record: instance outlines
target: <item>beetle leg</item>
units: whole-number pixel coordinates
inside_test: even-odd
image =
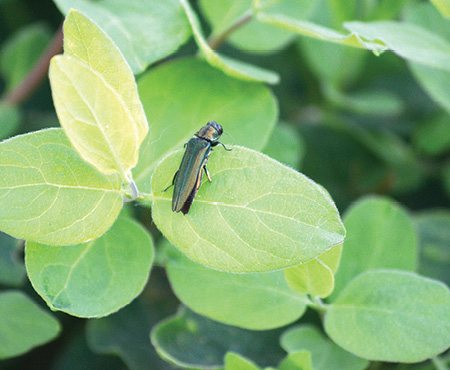
[[[204,167],[203,167],[207,177],[210,183],[211,182],[212,182],[209,172],[206,167],[205,165]]]
[[[167,191],[170,187],[174,186],[175,181],[178,173],[178,170],[177,170],[174,175],[172,182],[172,184],[167,187],[167,188],[163,190],[163,192]]]

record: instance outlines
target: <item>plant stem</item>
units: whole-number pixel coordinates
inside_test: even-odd
[[[30,95],[33,92],[38,88],[48,72],[49,64],[52,57],[62,51],[63,41],[63,36],[62,25],[56,32],[52,40],[38,61],[17,87],[16,87],[4,96],[3,101],[8,104],[15,105],[20,103],[27,99]]]
[[[215,50],[222,44],[229,35],[250,21],[253,17],[254,13],[252,9],[250,9],[244,13],[233,23],[224,31],[220,34],[216,36],[212,36],[208,39],[208,43],[211,48]]]

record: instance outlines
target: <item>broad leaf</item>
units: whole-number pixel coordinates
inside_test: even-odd
[[[137,89],[134,77],[130,68],[120,51],[108,36],[85,16],[77,11],[71,10],[68,15],[64,23],[64,54],[68,56],[72,56],[86,63],[91,68],[101,75],[107,85],[117,93],[124,101],[132,117],[138,139],[142,141],[148,131],[148,126],[145,114],[137,92]]]
[[[440,282],[419,276],[409,272],[390,270],[369,271],[360,275],[349,283],[336,300],[333,305],[329,306],[325,319],[325,329],[330,338],[341,347],[359,356],[375,361],[404,362],[419,362],[443,352],[450,346],[450,292],[447,286]]]
[[[54,102],[59,119],[73,145],[83,158],[102,172],[108,174],[119,172],[125,183],[128,176],[128,171],[136,165],[140,145],[146,135],[148,127],[145,115],[139,100],[133,74],[120,53],[112,42],[100,29],[84,16],[72,10],[64,24],[66,52],[64,56],[54,57],[51,62],[49,74]]]
[[[254,149],[261,150],[267,141],[277,120],[278,110],[277,101],[269,89],[262,84],[236,80],[196,58],[189,58],[165,64],[153,69],[139,81],[139,92],[146,112],[152,119],[152,129],[142,146],[137,167],[132,171],[135,180],[141,192],[150,192],[150,178],[158,162],[170,152],[181,148],[198,130],[210,120],[214,120],[221,124],[225,132],[221,139],[226,143],[232,141]]]
[[[180,1],[184,8],[192,28],[193,33],[195,40],[203,55],[209,64],[220,69],[224,72],[233,77],[249,81],[266,82],[272,84],[279,83],[279,76],[275,73],[253,65],[218,54],[209,46],[203,35],[198,17],[187,0],[180,0]]]
[[[152,177],[152,188],[155,192],[155,199],[152,212],[155,223],[171,243],[193,260],[215,269],[233,272],[259,272],[281,269],[309,261],[343,240],[345,231],[333,202],[320,186],[301,174],[260,153],[241,147],[233,147],[233,151],[216,150],[210,158],[209,167],[212,183],[202,185],[190,211],[186,216],[172,212],[171,205],[172,191],[162,192],[172,182],[172,175],[177,169],[181,160],[182,151],[175,152],[167,157],[160,163]]]
[[[190,34],[190,29],[179,0],[148,0],[144,1],[138,0],[130,0],[126,2],[119,0],[111,0],[106,3],[87,0],[54,0],[57,5],[63,13],[69,13],[72,8],[83,12],[106,32],[122,52],[135,74],[142,72],[148,65],[171,54],[181,45],[185,42]]]
[[[418,250],[415,230],[412,221],[406,212],[396,203],[386,198],[376,197],[369,197],[361,200],[348,209],[344,217],[344,222],[348,235],[344,242],[343,251],[340,267],[336,275],[334,297],[356,276],[365,271],[386,268],[391,268],[409,270],[415,270],[417,266],[417,260]]]
[[[28,275],[34,288],[52,309],[60,310],[79,317],[95,317],[104,316],[116,311],[129,303],[140,293],[147,281],[153,257],[152,241],[147,232],[137,222],[124,218],[119,218],[110,230],[100,237],[92,241],[82,244],[58,247],[31,242],[27,242],[26,249],[26,264]]]
[[[178,314],[163,321],[154,327],[151,333],[151,340],[153,345],[162,357],[179,366],[198,369],[222,369],[225,354],[231,351],[235,352],[254,362],[260,366],[268,366],[278,363],[284,354],[278,344],[280,330],[264,331],[252,331],[224,325],[195,314],[187,309],[183,309]]]
[[[366,368],[368,364],[367,360],[359,358],[344,350],[323,335],[319,330],[312,326],[306,325],[298,327],[294,327],[286,331],[281,338],[281,346],[289,353],[295,353],[301,350],[305,350],[311,353],[312,363],[314,370],[327,370],[331,369],[336,370],[362,370]]]
[[[183,303],[196,312],[215,320],[231,325],[254,330],[270,329],[283,326],[295,321],[303,314],[306,308],[307,299],[289,287],[284,279],[283,271],[253,274],[236,274],[214,270],[193,262],[179,252],[172,251],[166,264],[169,280],[176,295]],[[245,295],[245,300],[241,299]]]
[[[6,291],[0,293],[0,359],[21,355],[35,347],[51,341],[59,334],[60,328],[58,321],[22,293],[17,291]]]
[[[61,129],[49,129],[15,137],[0,143],[0,229],[18,238],[27,239],[49,244],[60,245],[74,244],[98,237],[112,225],[122,207],[121,181],[117,175],[108,176],[101,174],[84,161],[73,148]]]

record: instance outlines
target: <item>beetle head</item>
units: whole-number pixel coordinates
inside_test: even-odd
[[[210,142],[214,142],[218,140],[222,134],[223,133],[223,129],[221,125],[214,121],[209,121],[206,125],[201,128],[195,135],[199,138],[201,138],[206,140]]]

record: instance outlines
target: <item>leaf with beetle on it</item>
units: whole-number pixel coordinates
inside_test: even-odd
[[[280,269],[297,265],[311,260],[335,245],[341,243],[345,235],[345,231],[337,210],[329,195],[318,185],[303,175],[262,154],[246,148],[234,146],[231,151],[217,150],[209,162],[209,170],[212,182],[204,185],[200,188],[189,214],[185,216],[172,212],[170,205],[172,195],[170,191],[164,192],[172,180],[169,174],[175,173],[181,161],[182,150],[170,154],[160,163],[152,177],[152,187],[155,193],[152,212],[155,223],[167,238],[180,250],[193,260],[215,269],[232,272],[260,272]]]
[[[72,144],[84,159],[105,174],[120,173],[123,181],[127,179],[129,171],[136,165],[140,146],[148,131],[148,126],[144,112],[139,99],[133,73],[120,52],[109,37],[85,16],[73,9],[68,15],[64,24],[64,39],[65,54],[52,58],[49,74],[54,102],[59,119]]]

